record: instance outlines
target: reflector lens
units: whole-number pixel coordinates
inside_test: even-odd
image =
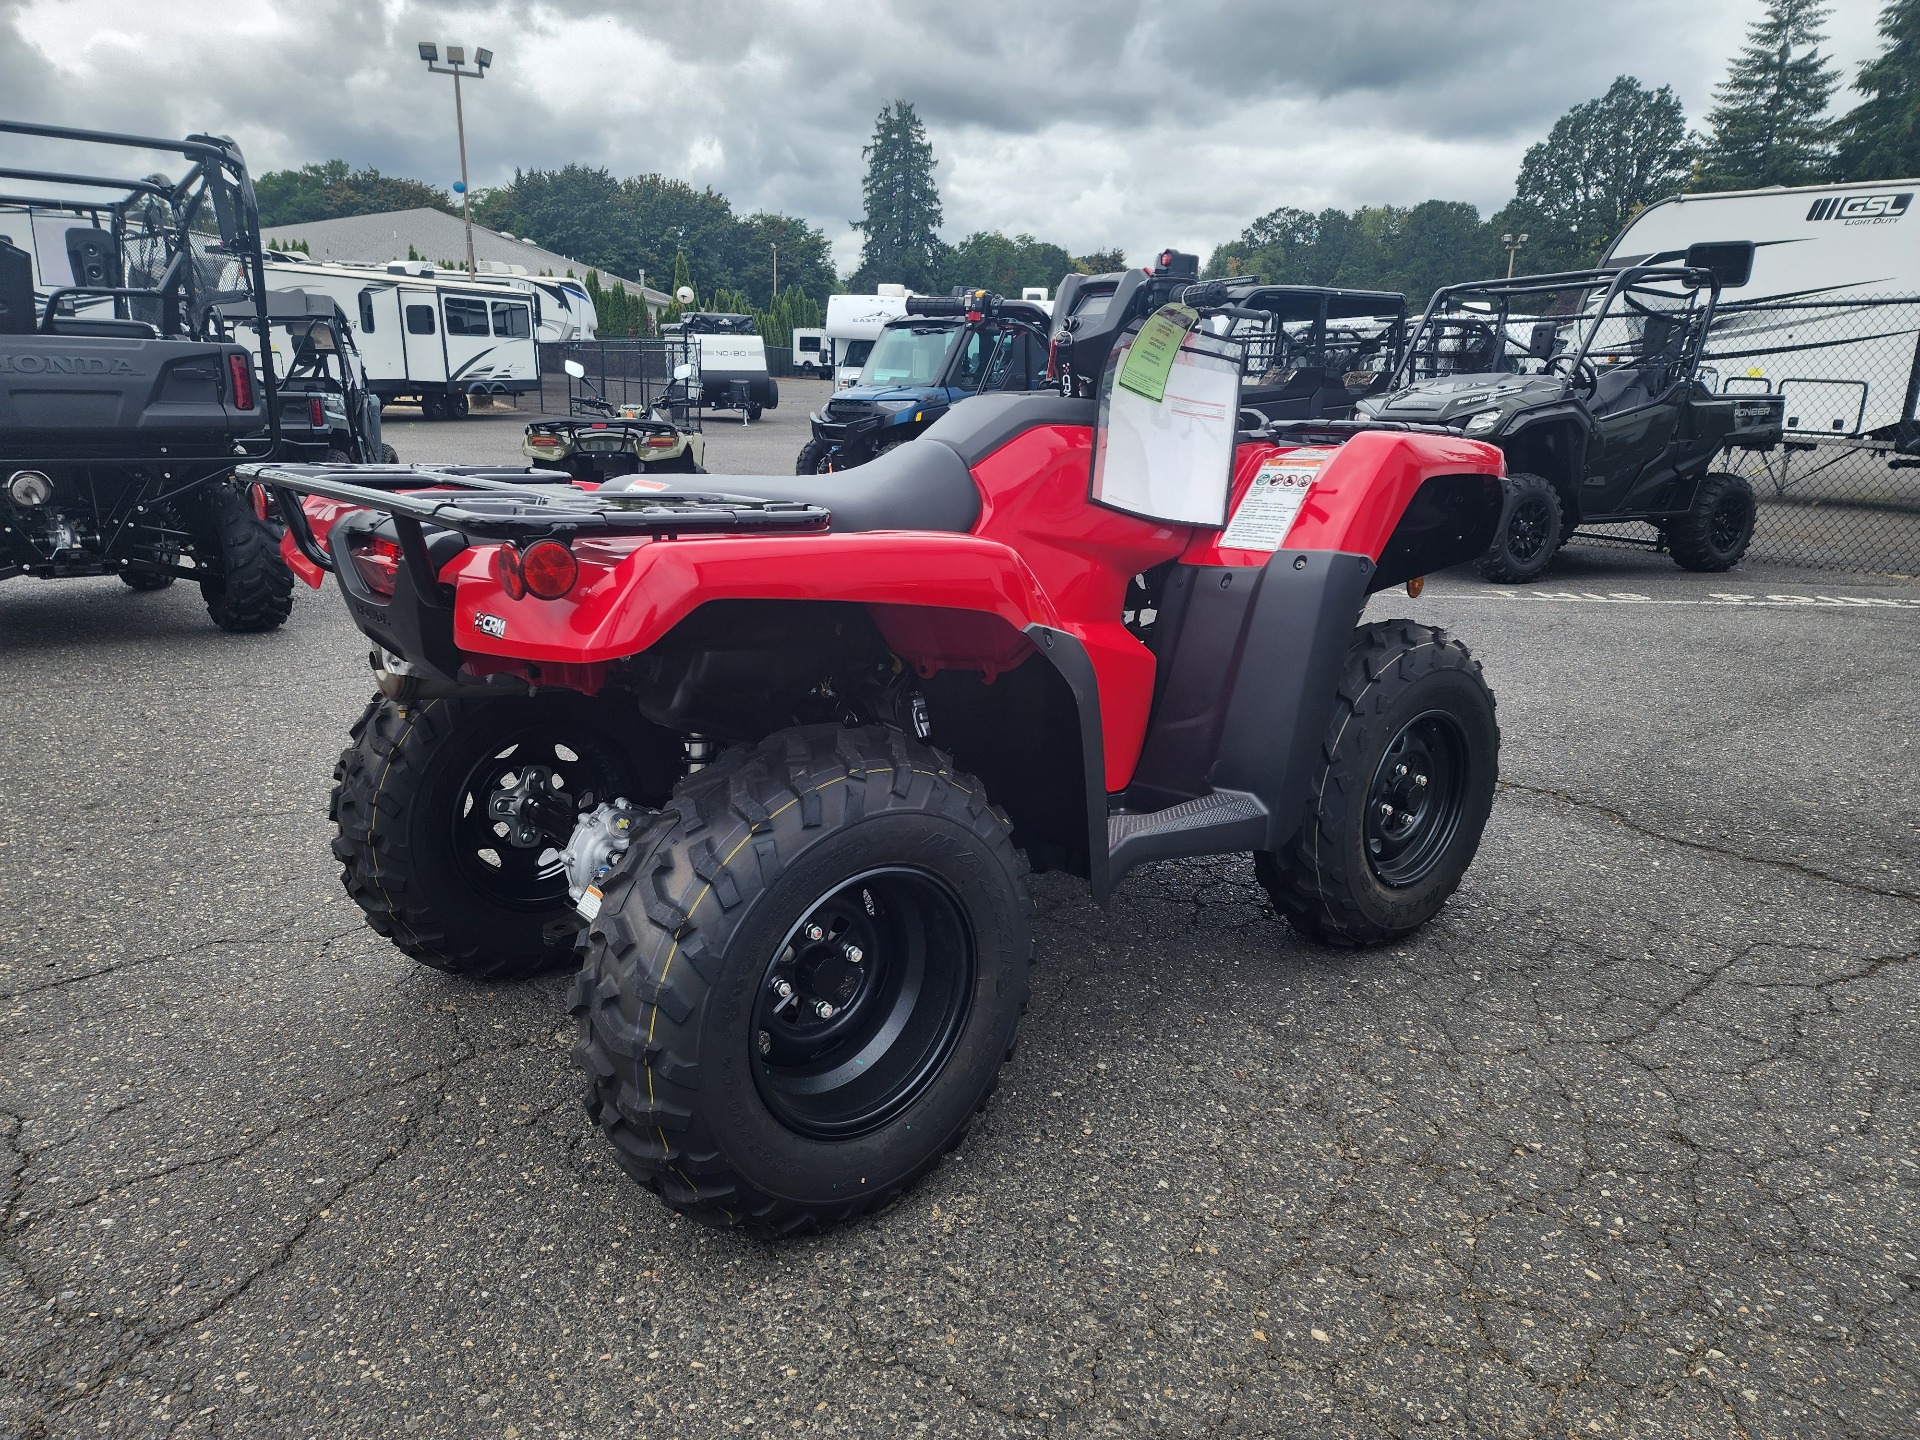
[[[517,600],[525,596],[526,588],[520,554],[512,544],[502,544],[495,549],[492,562],[494,576],[508,597]]]
[[[643,445],[648,448],[670,448],[678,443],[676,436],[654,435],[646,438]]]
[[[529,547],[519,559],[526,591],[537,598],[556,601],[572,589],[578,578],[578,565],[570,550],[563,544],[554,540],[541,540]]]
[[[558,448],[562,441],[556,436],[535,434],[528,437],[526,442],[531,446],[537,448]]]
[[[351,555],[357,573],[368,589],[381,598],[390,599],[395,593],[397,571],[402,558],[398,543],[385,537],[375,535],[355,539],[351,548]]]
[[[255,408],[253,375],[251,363],[248,357],[242,354],[229,354],[229,369],[232,386],[232,402],[234,409],[251,410]]]

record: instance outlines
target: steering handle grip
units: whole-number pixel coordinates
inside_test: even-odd
[[[914,315],[937,316],[963,315],[967,313],[969,302],[951,297],[911,296],[906,299],[906,313]]]

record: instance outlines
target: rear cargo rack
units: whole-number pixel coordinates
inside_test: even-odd
[[[685,535],[768,532],[825,533],[832,515],[826,507],[798,501],[773,501],[709,490],[583,492],[563,473],[529,469],[447,465],[383,466],[259,464],[238,466],[238,475],[274,491],[294,542],[309,561],[327,570],[334,569],[331,557],[315,540],[297,497],[308,494],[392,515],[409,564],[418,556],[422,577],[429,576],[423,526],[434,526],[480,540],[530,543],[536,540],[627,535],[669,539]]]
[[[1272,421],[1263,427],[1247,433],[1277,441],[1289,440],[1308,441],[1316,437],[1332,443],[1341,443],[1359,433],[1370,431],[1381,431],[1441,435],[1459,438],[1462,433],[1459,429],[1445,426],[1412,422],[1365,419],[1302,419],[1282,421]]]

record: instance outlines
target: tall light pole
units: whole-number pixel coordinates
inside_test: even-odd
[[[1508,233],[1502,235],[1501,242],[1506,249],[1509,257],[1509,265],[1507,277],[1512,278],[1515,266],[1515,259],[1519,250],[1529,241],[1529,235],[1525,233],[1516,234]]]
[[[777,242],[771,245],[772,255],[772,295],[770,303],[777,302],[779,296],[778,277],[778,251]]]
[[[482,79],[493,60],[493,53],[484,47],[474,50],[474,68],[467,69],[465,47],[448,45],[446,53],[446,65],[442,67],[437,45],[433,42],[419,42],[419,54],[431,73],[453,76],[461,173],[461,185],[468,271],[471,279],[477,274],[474,252],[471,219],[471,198],[464,138],[464,118],[460,83],[462,78]]]

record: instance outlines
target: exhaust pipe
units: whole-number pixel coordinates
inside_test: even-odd
[[[473,699],[528,696],[534,688],[522,677],[500,674],[473,680],[451,680],[419,672],[399,657],[375,649],[368,654],[378,690],[401,707],[430,699]]]

